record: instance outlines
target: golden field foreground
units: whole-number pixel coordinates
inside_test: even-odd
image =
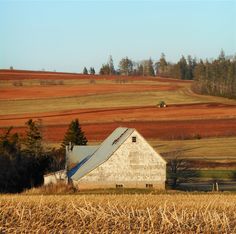
[[[152,233],[236,233],[236,196],[231,194],[148,194],[130,195],[126,194],[116,195],[40,195],[0,195],[0,233],[18,233],[22,232],[27,233],[101,233],[141,233],[145,232]]]

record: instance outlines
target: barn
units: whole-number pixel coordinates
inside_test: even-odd
[[[144,188],[165,189],[166,171],[166,162],[149,144],[138,132],[136,129],[119,127],[112,132],[100,145],[86,146],[80,146],[66,147],[67,167],[67,176],[72,180],[74,185],[79,187],[79,189],[117,188]]]

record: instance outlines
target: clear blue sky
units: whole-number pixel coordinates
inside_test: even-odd
[[[210,0],[206,1],[180,1],[176,0],[168,1],[69,1],[20,1],[0,0],[0,68],[8,68],[12,65],[16,69],[23,69],[42,70],[40,69],[74,72],[81,72],[84,66],[94,66],[97,71],[103,63],[107,62],[108,56],[112,55],[116,67],[122,57],[127,56],[136,61],[151,58],[155,60],[159,59],[161,53],[164,52],[168,61],[176,62],[182,55],[189,54],[198,58],[212,58],[217,56],[222,48],[227,55],[235,54],[236,50],[236,0],[229,1],[225,0],[219,1]]]

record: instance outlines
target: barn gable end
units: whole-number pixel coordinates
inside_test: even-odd
[[[101,188],[114,188],[118,187],[135,188],[140,188],[151,187],[159,189],[165,189],[166,171],[166,162],[148,143],[136,130],[133,130],[129,136],[122,143],[112,154],[107,160],[97,167],[83,176],[82,178],[77,181],[73,181],[79,186],[80,189]]]

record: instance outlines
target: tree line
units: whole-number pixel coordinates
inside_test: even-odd
[[[78,145],[87,145],[87,140],[80,126],[78,119],[73,120],[70,124],[62,142],[60,147],[58,149],[52,148],[45,148],[42,133],[42,125],[40,121],[30,119],[25,123],[26,129],[24,136],[19,135],[18,133],[14,133],[12,127],[5,130],[0,136],[0,193],[14,193],[21,192],[26,189],[39,186],[43,184],[43,174],[53,172],[60,170],[65,169],[65,146],[70,143]]]
[[[196,93],[205,94],[225,97],[230,98],[236,98],[236,57],[232,58],[227,58],[222,50],[218,58],[210,62],[207,59],[205,62],[201,60],[196,66],[194,70],[194,82],[192,88]]]
[[[108,62],[102,65],[99,72],[100,75],[114,75],[137,76],[153,76],[169,77],[184,80],[194,80],[192,87],[193,91],[202,94],[206,94],[226,97],[231,98],[236,98],[236,56],[232,57],[226,56],[223,50],[222,50],[218,58],[210,61],[208,60],[203,61],[202,59],[199,60],[188,55],[186,59],[183,55],[178,62],[172,63],[167,61],[164,53],[162,53],[160,59],[155,62],[150,58],[139,62],[132,61],[130,58],[126,57],[122,58],[119,63],[118,69],[115,69],[112,56],[109,56]],[[95,70],[90,68],[90,74],[95,74]],[[87,68],[85,66],[83,73],[88,74]]]
[[[133,61],[129,58],[127,56],[121,59],[118,66],[118,69],[115,69],[112,56],[110,55],[107,63],[103,64],[102,65],[99,71],[99,75],[114,75],[137,76],[170,76],[179,79],[193,79],[193,70],[196,64],[196,59],[192,59],[189,55],[186,60],[184,56],[182,56],[178,63],[174,64],[166,61],[165,55],[166,54],[162,53],[160,58],[158,61],[154,62],[151,58],[137,62]],[[83,69],[83,74],[89,74],[93,75],[96,73],[94,68],[90,67],[89,71],[85,66]]]

